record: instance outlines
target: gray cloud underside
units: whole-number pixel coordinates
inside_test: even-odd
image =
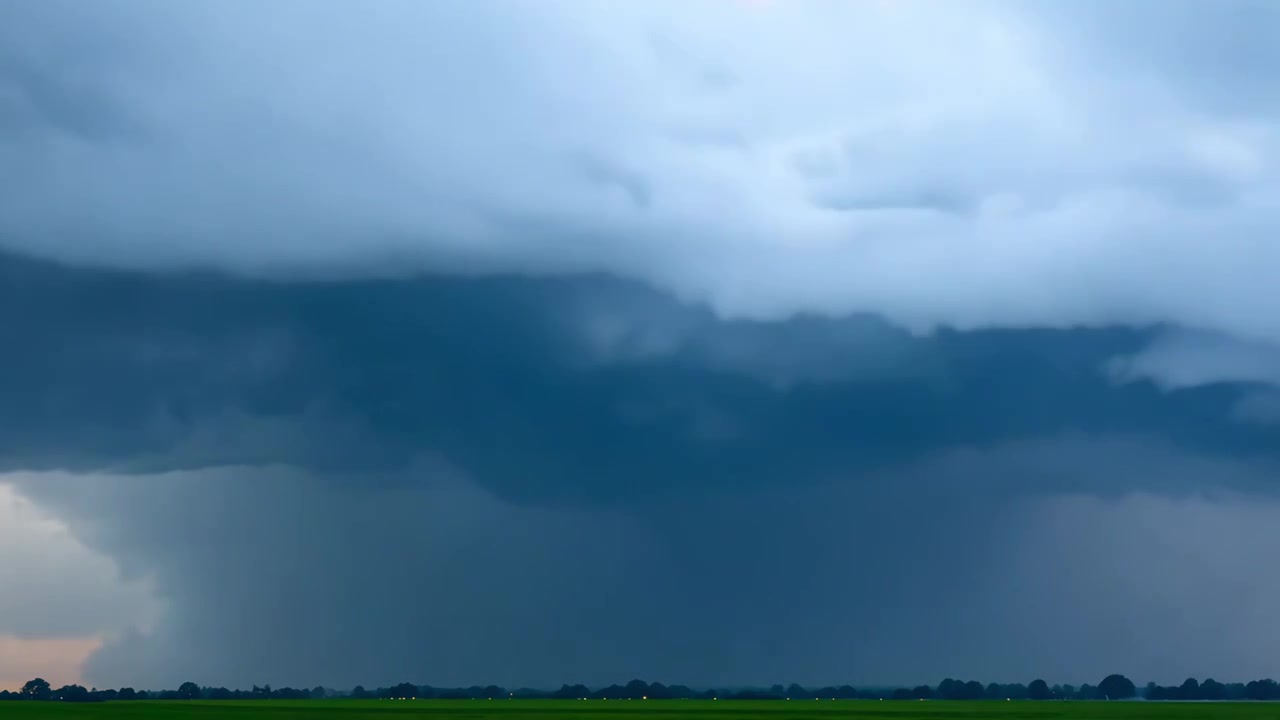
[[[291,464],[326,475],[354,469],[404,470],[427,456],[443,457],[503,497],[533,500],[614,500],[663,488],[687,491],[768,483],[821,481],[952,448],[1066,433],[1140,436],[1260,463],[1274,461],[1275,428],[1232,420],[1253,385],[1214,384],[1169,393],[1146,381],[1115,385],[1107,369],[1119,357],[1147,348],[1147,332],[1122,329],[955,333],[916,337],[870,317],[831,320],[804,317],[778,323],[727,322],[634,284],[605,278],[459,280],[442,278],[389,282],[273,283],[204,275],[164,276],[70,269],[8,257],[0,266],[0,326],[6,352],[0,462],[9,469],[151,472],[235,464]],[[1132,489],[1161,479],[1099,477],[1088,490]],[[1019,478],[991,479],[1015,491]]]
[[[64,520],[84,543],[114,559],[129,578],[146,578],[168,610],[153,633],[113,640],[89,662],[85,676],[97,684],[171,685],[188,678],[228,685],[393,682],[610,683],[639,675],[691,683],[814,682],[912,682],[955,674],[1020,680],[1031,666],[1076,681],[1094,681],[1100,665],[1167,680],[1204,671],[1231,677],[1270,672],[1257,635],[1171,636],[1158,609],[1168,571],[1114,573],[1135,555],[1256,557],[1266,545],[1220,533],[1207,547],[1168,544],[1186,518],[1167,503],[1187,503],[1212,518],[1247,517],[1240,501],[1213,499],[1220,492],[1272,493],[1276,427],[1238,414],[1261,390],[1247,382],[1164,390],[1147,381],[1114,382],[1114,359],[1140,352],[1168,330],[1099,329],[908,333],[873,317],[729,322],[634,283],[603,277],[279,283],[206,274],[152,274],[74,269],[8,256],[0,266],[0,327],[6,349],[0,456],[5,468],[56,471],[9,480]],[[1058,505],[1063,492],[1106,498],[1151,515],[1137,534],[1103,505]],[[1210,609],[1221,599],[1214,588],[1179,589],[1181,606]],[[1116,538],[1115,548],[1078,545],[1081,535]],[[1060,644],[1043,643],[1045,627],[1064,628]],[[1227,567],[1224,587],[1238,587],[1243,575]],[[1177,500],[1134,500],[1135,490]],[[1100,604],[1121,626],[1096,620]]]

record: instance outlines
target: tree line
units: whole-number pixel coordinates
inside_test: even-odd
[[[140,691],[129,688],[98,690],[70,684],[56,689],[42,678],[31,679],[18,692],[0,691],[0,700],[84,702],[160,700],[259,700],[274,699],[303,700],[332,698],[361,699],[634,699],[778,700],[791,699],[976,700],[1122,700],[1140,697],[1149,700],[1195,701],[1212,700],[1280,700],[1280,684],[1270,679],[1224,684],[1209,678],[1201,682],[1191,677],[1179,686],[1160,686],[1151,682],[1141,691],[1124,675],[1112,674],[1095,685],[1049,684],[1040,678],[1028,684],[985,684],[948,678],[936,686],[856,689],[849,685],[806,688],[798,684],[742,689],[701,689],[634,680],[626,684],[592,689],[584,685],[565,685],[554,691],[521,688],[510,690],[496,685],[443,688],[405,683],[369,690],[360,685],[347,692],[322,688],[302,689],[255,686],[250,690],[233,690],[222,687],[204,687],[186,681],[176,690]]]

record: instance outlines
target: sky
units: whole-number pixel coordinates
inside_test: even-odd
[[[205,2],[18,0],[0,8],[0,497],[0,657],[0,688],[37,676],[104,687],[384,685],[599,685],[640,679],[694,685],[935,683],[943,678],[1088,683],[1119,671],[1141,682],[1275,677],[1280,581],[1267,571],[1280,535],[1280,293],[1271,269],[1280,265],[1280,106],[1273,91],[1280,6],[1267,2],[736,1],[678,2]]]

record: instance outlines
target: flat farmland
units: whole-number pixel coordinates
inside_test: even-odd
[[[1280,720],[1280,703],[1045,702],[839,701],[689,701],[667,700],[633,701],[484,700],[338,701],[177,701],[113,702],[88,704],[16,702],[0,703],[0,717],[4,720],[174,720],[224,718],[239,720],[316,720],[344,718],[400,720],[419,718],[485,720],[550,720],[554,718],[592,719],[657,718],[672,720],[704,718],[742,718],[815,719],[858,718],[893,720],[998,720],[1002,718],[1032,720],[1176,720],[1180,718],[1215,720]]]

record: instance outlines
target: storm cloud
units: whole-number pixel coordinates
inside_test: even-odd
[[[83,673],[98,685],[480,683],[622,682],[636,676],[688,684],[924,682],[947,676],[1092,682],[1114,669],[1157,681],[1275,674],[1262,639],[1280,586],[1248,579],[1275,536],[1280,330],[1276,317],[1276,110],[1267,80],[1280,59],[1263,28],[1280,10],[1259,2],[1117,10],[1113,4],[903,3],[378,3],[167,4],[18,2],[0,12],[0,480],[106,566],[26,553],[19,560],[88,577],[98,603],[11,614],[0,635],[103,638]],[[1203,632],[1169,633],[1188,614],[1214,617]],[[0,609],[34,604],[4,585]]]

